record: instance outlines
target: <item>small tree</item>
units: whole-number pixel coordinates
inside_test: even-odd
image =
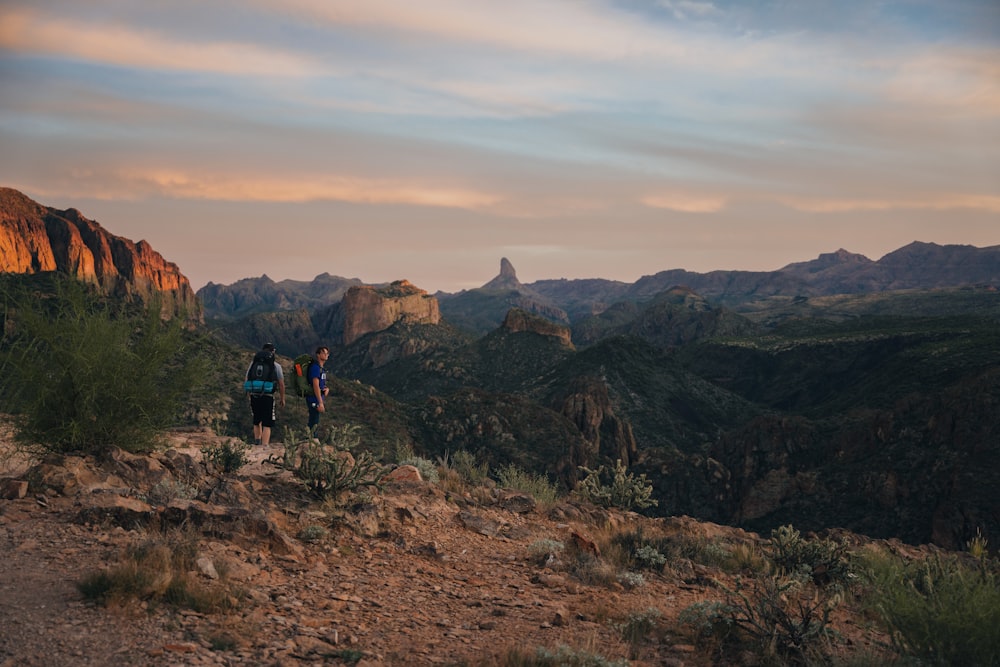
[[[193,351],[194,342],[179,319],[163,322],[157,302],[143,308],[92,294],[83,283],[69,280],[54,280],[50,288],[33,291],[10,282],[4,282],[3,392],[9,399],[9,407],[18,414],[19,437],[29,448],[62,453],[105,454],[113,445],[134,452],[152,450],[158,432],[178,417],[185,396],[200,379],[204,362]]]

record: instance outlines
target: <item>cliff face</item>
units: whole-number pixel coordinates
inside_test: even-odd
[[[359,286],[350,288],[343,297],[341,304],[341,310],[344,320],[343,345],[349,345],[367,333],[381,331],[398,322],[413,324],[439,324],[441,317],[438,302],[436,298],[405,280],[394,282],[386,287]]]
[[[571,333],[569,327],[558,324],[539,316],[527,312],[518,308],[512,308],[507,314],[502,324],[502,328],[513,333],[524,332],[530,332],[558,339],[563,345],[572,348]]]
[[[201,309],[187,278],[181,274],[177,266],[167,261],[145,241],[136,242],[109,233],[96,222],[88,219],[75,209],[62,211],[41,205],[19,192],[9,188],[0,188],[0,272],[23,273],[59,272],[95,285],[104,293],[120,297],[137,299],[148,304],[156,295],[162,299],[162,312],[165,317],[182,316],[188,319],[201,320]]]

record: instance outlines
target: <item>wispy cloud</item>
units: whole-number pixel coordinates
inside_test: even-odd
[[[796,210],[814,213],[835,213],[855,211],[927,210],[972,209],[993,213],[1000,213],[1000,196],[965,194],[942,194],[937,196],[917,195],[902,199],[815,199],[779,197],[777,201]]]
[[[929,50],[910,60],[900,62],[887,82],[886,93],[889,98],[902,103],[921,106],[931,105],[938,110],[972,116],[991,117],[1000,121],[1000,49],[962,49],[950,48]]]
[[[728,198],[723,196],[673,192],[647,195],[641,198],[642,203],[651,208],[667,209],[687,213],[714,213],[722,210],[727,204]]]
[[[474,210],[494,206],[502,199],[492,193],[420,182],[371,179],[311,173],[296,175],[255,174],[227,172],[212,172],[166,168],[123,168],[113,172],[91,168],[74,168],[64,171],[60,190],[69,196],[111,200],[143,199],[154,196],[181,199],[258,203],[301,203],[326,201],[370,204],[452,208]]]
[[[380,0],[357,2],[350,0],[258,0],[257,4],[271,7],[275,12],[298,14],[338,26],[353,26],[361,30],[394,32],[428,36],[433,38],[480,48],[489,47],[533,53],[563,54],[598,59],[621,58],[631,56],[685,58],[688,54],[687,46],[680,40],[664,40],[662,34],[640,19],[597,2],[578,2],[574,0],[556,0],[540,3],[530,0],[511,0],[499,8],[494,2],[479,0],[430,0],[414,3]]]
[[[297,76],[311,76],[323,73],[321,62],[293,52],[265,48],[255,44],[235,41],[195,42],[121,24],[91,24],[85,21],[65,19],[24,8],[3,10],[0,14],[0,48],[19,53],[65,58],[129,68],[207,72],[230,75]]]

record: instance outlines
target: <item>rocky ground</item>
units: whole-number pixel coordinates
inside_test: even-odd
[[[601,568],[605,558],[595,558],[589,575],[568,565],[569,553],[599,549],[605,536],[642,525],[646,531],[755,542],[757,535],[682,518],[652,521],[632,514],[597,511],[568,503],[540,509],[518,494],[457,495],[402,473],[382,490],[347,507],[308,501],[288,473],[265,461],[282,447],[253,450],[251,464],[225,479],[216,479],[205,503],[171,499],[158,504],[149,496],[152,480],[178,476],[186,464],[196,471],[201,448],[216,438],[208,431],[173,433],[170,456],[138,457],[122,454],[105,466],[71,458],[29,470],[28,462],[7,456],[0,467],[7,497],[0,504],[0,667],[82,665],[421,665],[502,665],[512,649],[530,655],[540,647],[595,654],[632,665],[707,665],[713,662],[676,621],[679,613],[694,602],[721,597],[710,581],[731,576],[692,562],[671,563],[659,573],[645,572],[643,585],[626,586]],[[206,586],[229,586],[235,606],[227,612],[200,613],[158,602],[137,600],[103,607],[84,600],[77,585],[84,577],[123,562],[126,549],[152,540],[193,541],[199,551],[194,579]],[[841,636],[836,652],[871,654],[886,639],[846,610],[834,619]],[[621,627],[654,609],[659,617],[652,630],[630,642]],[[546,540],[567,545],[566,553],[537,553]],[[752,656],[734,656],[735,663],[756,664]]]

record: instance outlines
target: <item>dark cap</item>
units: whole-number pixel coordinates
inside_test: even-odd
[[[268,342],[264,344],[262,349],[268,351],[275,351],[275,347],[273,343]]]

